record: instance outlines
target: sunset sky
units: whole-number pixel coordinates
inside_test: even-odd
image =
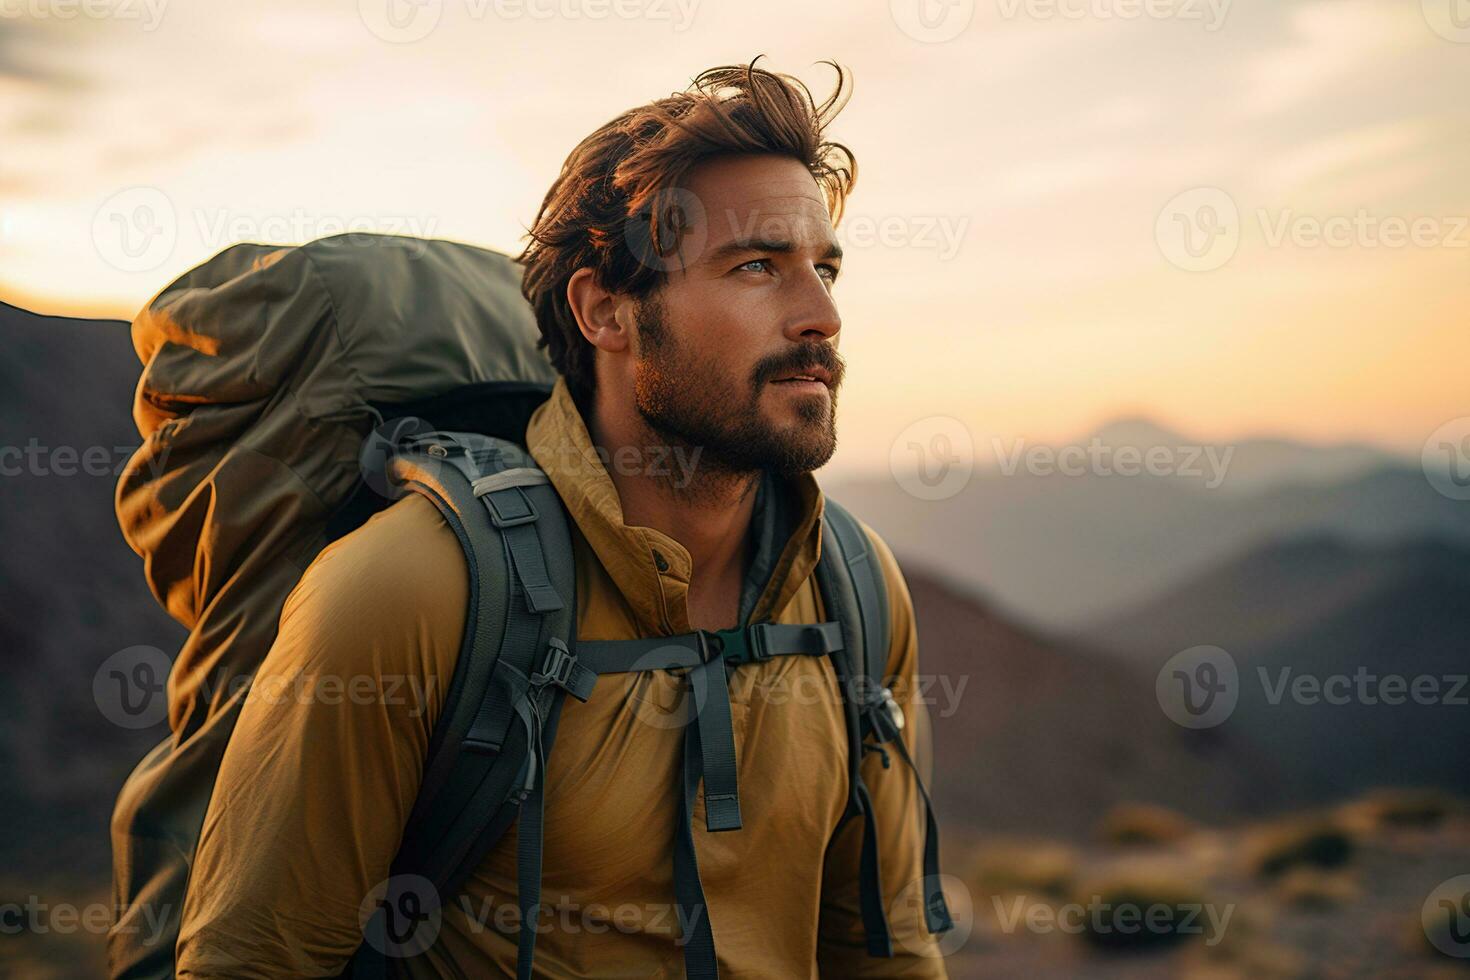
[[[1119,415],[1146,415],[1199,437],[1222,439],[1269,432],[1322,441],[1364,440],[1415,455],[1432,430],[1470,412],[1470,15],[1464,0],[821,0],[725,3],[714,0],[211,0],[0,0],[0,298],[42,312],[131,316],[172,278],[237,240],[300,242],[347,227],[445,237],[512,251],[570,147],[623,108],[682,88],[702,69],[767,54],[766,67],[798,74],[821,96],[834,76],[818,59],[836,59],[855,73],[854,96],[831,134],[855,150],[861,174],[839,237],[847,250],[839,295],[849,379],[842,395],[840,469],[882,468],[898,432],[928,415],[958,417],[981,445],[994,436],[1060,443]],[[157,232],[146,250],[127,243],[146,226]]]

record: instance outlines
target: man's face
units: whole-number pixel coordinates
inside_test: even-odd
[[[740,473],[768,469],[787,476],[808,472],[824,465],[836,448],[835,407],[844,367],[835,350],[841,321],[830,292],[842,260],[825,201],[813,177],[800,162],[790,158],[749,155],[717,158],[697,167],[685,187],[689,223],[664,285],[637,305],[634,384],[637,410],[656,432],[673,441],[703,447],[702,464]]]

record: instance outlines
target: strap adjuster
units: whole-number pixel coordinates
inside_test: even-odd
[[[863,706],[863,712],[870,729],[880,744],[896,740],[905,726],[905,719],[901,708],[896,701],[890,688],[883,687],[875,698]]]
[[[597,680],[597,675],[578,663],[576,657],[559,638],[551,638],[548,642],[548,652],[543,662],[541,671],[531,675],[530,682],[535,687],[542,687],[548,684],[554,684],[562,688],[582,702],[586,702],[590,696]]]
[[[492,522],[498,528],[503,529],[533,523],[539,516],[534,506],[520,486],[512,486],[484,494],[481,498],[487,502]]]

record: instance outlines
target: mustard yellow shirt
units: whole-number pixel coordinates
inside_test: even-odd
[[[363,901],[386,879],[421,779],[429,741],[459,653],[468,593],[467,572],[456,537],[432,504],[412,493],[321,552],[292,593],[223,758],[189,881],[177,950],[179,977],[301,977],[337,975],[360,944]],[[874,753],[861,764],[877,813],[883,883],[896,954],[891,960],[867,956],[859,907],[860,818],[839,824],[848,796],[845,721],[833,668],[825,657],[790,656],[732,668],[729,681],[744,826],[736,832],[706,833],[702,797],[695,804],[693,836],[723,977],[946,977],[913,895],[922,873],[922,834],[914,776],[902,763],[885,770]],[[682,757],[683,684],[676,672],[603,675],[587,704],[567,699],[546,775],[543,904],[534,966],[538,977],[680,977],[685,971],[671,874]],[[574,523],[579,639],[621,639],[688,632],[689,554],[657,529],[625,525],[613,482],[597,455],[564,381],[531,420],[527,445],[564,500]],[[443,909],[436,943],[422,956],[394,963],[400,976],[513,977],[516,963],[516,841],[512,827]],[[810,474],[789,485],[789,536],[768,551],[769,576],[754,603],[750,621],[817,622],[826,619],[813,574],[819,557],[822,495]],[[889,548],[868,529],[888,584],[893,639],[887,662],[913,738],[918,645],[909,593]]]

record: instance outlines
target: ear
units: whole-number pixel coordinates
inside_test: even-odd
[[[612,353],[622,352],[628,348],[630,340],[630,329],[633,318],[632,304],[624,297],[608,291],[597,285],[592,268],[582,268],[574,272],[567,283],[567,302],[584,338],[597,349]]]

